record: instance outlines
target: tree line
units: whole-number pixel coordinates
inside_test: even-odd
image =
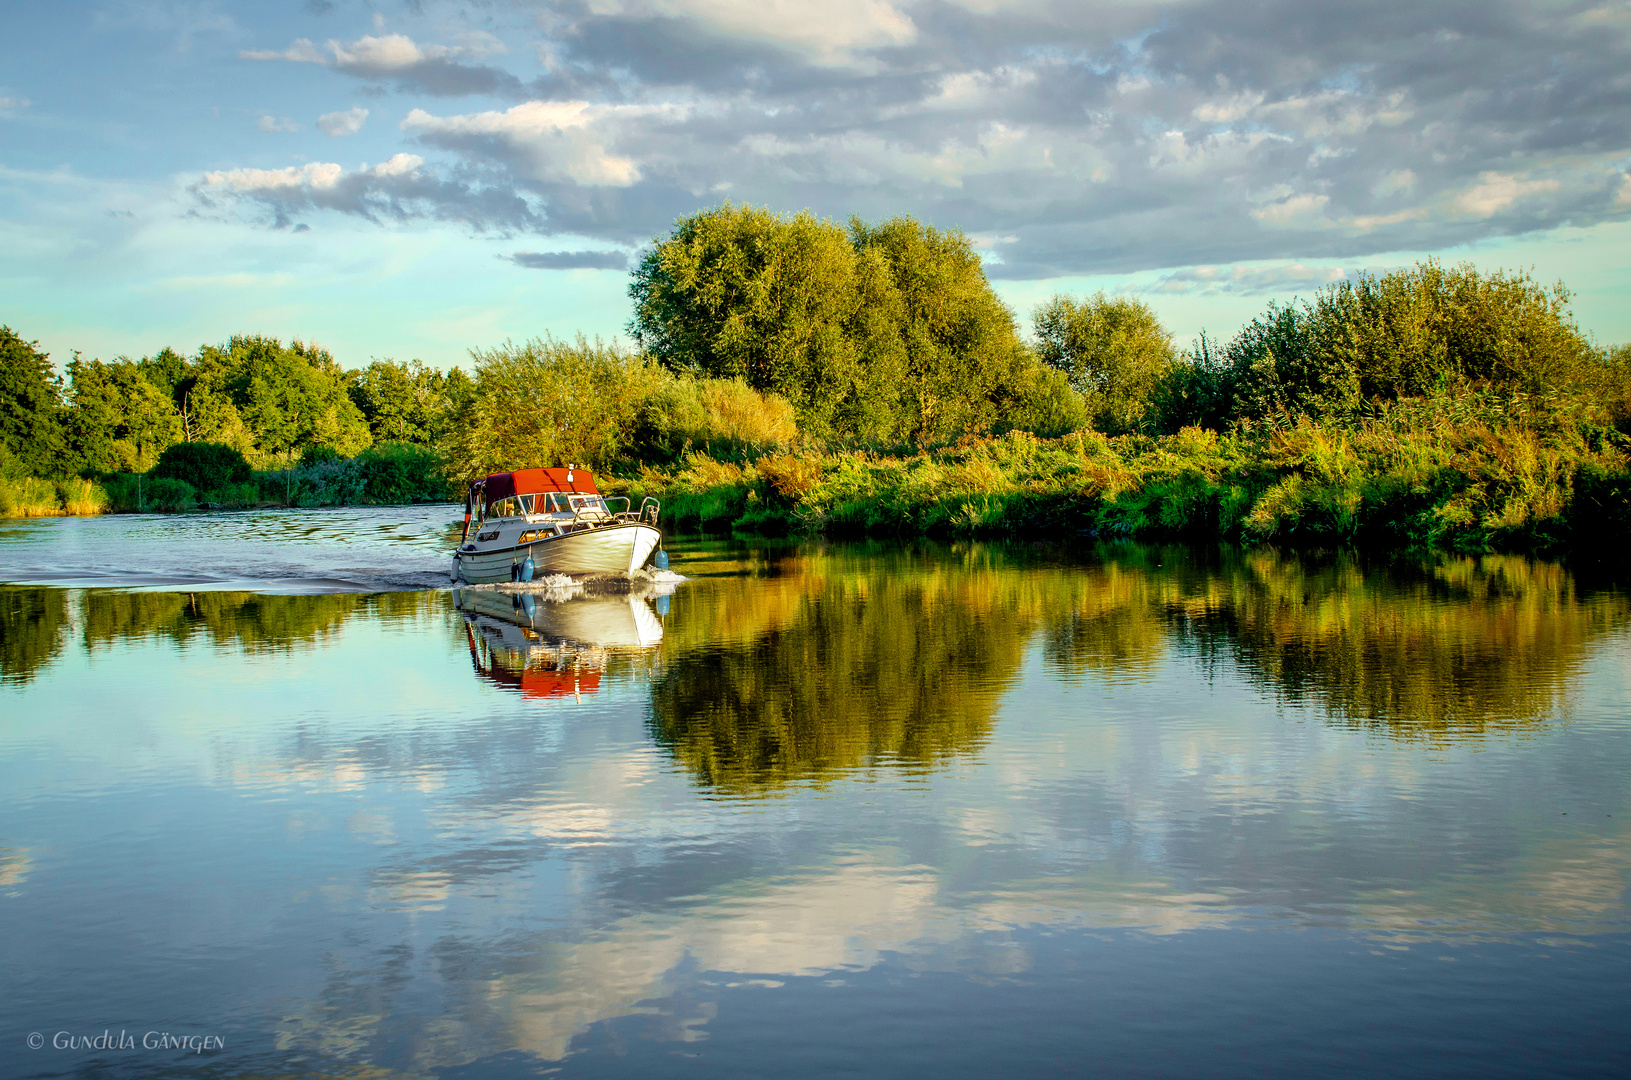
[[[255,335],[232,336],[224,345],[202,347],[190,358],[168,348],[143,359],[85,360],[76,353],[66,366],[66,379],[58,378],[47,354],[9,327],[0,327],[0,450],[13,466],[38,477],[148,471],[167,447],[179,443],[215,443],[233,448],[258,469],[285,467],[317,448],[348,458],[380,442],[437,445],[474,392],[474,383],[462,370],[438,371],[415,361],[374,360],[365,368],[346,371],[319,345]]]
[[[1226,342],[1206,335],[1182,351],[1148,305],[1132,296],[1056,296],[1030,313],[1030,334],[996,294],[968,237],[905,217],[845,223],[727,203],[683,218],[651,247],[630,276],[632,344],[548,337],[472,350],[474,375],[381,359],[349,372],[316,344],[246,334],[184,356],[169,348],[144,359],[70,360],[61,380],[38,345],[0,327],[0,476],[90,477],[147,473],[170,446],[206,443],[230,448],[258,471],[310,468],[380,447],[413,446],[441,468],[450,487],[488,471],[572,461],[612,472],[675,469],[694,459],[746,462],[790,452],[912,454],[1013,432],[1049,439],[1082,432],[1159,438],[1198,428],[1240,437],[1312,424],[1331,432],[1353,431],[1402,410],[1612,441],[1631,431],[1631,348],[1601,348],[1574,324],[1567,289],[1515,273],[1428,262],[1386,274],[1361,274],[1290,304],[1275,302]]]

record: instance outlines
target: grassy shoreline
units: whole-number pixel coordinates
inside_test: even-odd
[[[1163,438],[1076,433],[1051,440],[1016,432],[907,456],[878,456],[863,452],[771,456],[740,464],[693,457],[684,467],[604,484],[618,493],[662,498],[667,528],[840,536],[1005,536],[1040,539],[1085,535],[1111,538],[1221,540],[1288,545],[1543,551],[1592,547],[1631,532],[1631,458],[1625,438],[1611,432],[1500,430],[1475,424],[1416,427],[1393,418],[1354,430],[1331,431],[1306,422],[1291,429],[1227,436],[1192,428]]]
[[[1303,546],[1434,548],[1457,551],[1555,551],[1595,547],[1631,532],[1631,439],[1610,430],[1559,424],[1498,426],[1440,415],[1425,418],[1401,407],[1354,427],[1324,427],[1312,422],[1224,435],[1194,427],[1166,437],[1078,432],[1050,440],[1017,431],[909,454],[844,451],[781,452],[731,462],[694,454],[667,468],[646,466],[630,477],[598,476],[606,493],[659,497],[667,530],[836,536],[1188,539]],[[9,516],[442,502],[452,495],[433,454],[330,460],[254,476],[231,490],[197,493],[182,481],[116,476],[103,481],[0,481],[0,511]]]
[[[0,518],[13,518],[232,509],[402,504],[451,501],[456,495],[445,475],[445,460],[431,448],[385,442],[350,458],[324,457],[280,469],[244,471],[241,482],[220,482],[201,490],[185,480],[134,473],[104,474],[95,480],[75,477],[57,480],[0,477]]]

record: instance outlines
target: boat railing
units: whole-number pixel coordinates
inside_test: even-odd
[[[613,517],[620,522],[637,523],[646,523],[655,527],[660,513],[660,501],[650,496],[645,497],[637,510],[631,510],[631,500],[627,496],[610,497],[605,500],[609,510],[611,502],[620,501],[624,504],[623,509],[614,513]]]

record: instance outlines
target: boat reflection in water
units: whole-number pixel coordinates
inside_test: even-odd
[[[663,639],[662,613],[666,613],[672,582],[616,595],[563,595],[560,591],[485,587],[454,589],[455,606],[463,617],[473,666],[482,679],[532,699],[577,697],[599,692],[602,679],[616,670],[646,667]]]

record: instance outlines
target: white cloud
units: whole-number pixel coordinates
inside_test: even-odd
[[[854,65],[859,49],[906,45],[917,39],[917,26],[902,10],[883,0],[827,0],[819,5],[798,0],[590,0],[589,11],[600,16],[628,16],[651,15],[694,19],[730,36],[767,42],[796,50],[818,64],[833,66]]]
[[[405,35],[364,36],[348,44],[330,38],[324,45],[330,55],[326,56],[308,39],[297,39],[285,50],[246,50],[239,53],[242,59],[265,61],[275,60],[315,64],[370,77],[383,77],[404,72],[431,61],[475,59],[506,52],[504,44],[490,32],[474,31],[459,35],[459,44],[421,46]]]
[[[280,189],[309,189],[318,191],[336,188],[348,176],[342,166],[336,163],[310,163],[273,170],[249,168],[208,172],[203,179],[207,187],[222,187],[244,193],[263,193]],[[381,179],[401,176],[412,173],[423,165],[423,158],[410,154],[397,154],[387,161],[371,168],[365,165],[351,175]]]
[[[1298,262],[1276,266],[1247,265],[1215,266],[1205,265],[1171,271],[1158,277],[1150,286],[1136,291],[1169,294],[1219,295],[1259,295],[1316,289],[1346,279],[1350,272],[1338,265],[1313,266]]]
[[[1409,221],[1425,219],[1428,215],[1427,209],[1414,208],[1383,215],[1360,216],[1348,219],[1344,222],[1354,228],[1367,231],[1374,228],[1403,223]]]
[[[5,96],[0,96],[0,109],[19,109],[28,107],[32,104],[30,100],[26,98]]]
[[[1199,120],[1209,123],[1229,123],[1249,116],[1264,101],[1264,95],[1260,92],[1239,93],[1227,99],[1206,102],[1194,108],[1193,115]]]
[[[354,107],[348,110],[324,114],[317,119],[317,126],[320,131],[332,137],[352,136],[361,130],[370,114],[368,108]]]
[[[1518,200],[1532,195],[1556,191],[1561,187],[1559,180],[1551,179],[1524,181],[1514,174],[1495,172],[1485,172],[1480,175],[1480,182],[1454,198],[1451,205],[1458,214],[1480,218],[1487,218],[1514,205]]]
[[[300,125],[290,118],[285,117],[281,118],[268,114],[259,117],[256,123],[257,130],[265,133],[294,132],[299,130]]]
[[[205,175],[204,184],[213,187],[226,187],[239,192],[264,191],[281,188],[311,187],[318,189],[333,188],[345,172],[340,165],[333,163],[309,163],[302,166],[292,166],[274,170],[247,168],[210,172]]]
[[[1617,194],[1616,203],[1622,205],[1631,205],[1631,174],[1627,174],[1622,181]]]
[[[662,113],[680,115],[675,107],[593,105],[584,101],[554,102],[532,101],[508,109],[440,118],[416,107],[400,125],[439,145],[465,149],[475,140],[498,144],[516,158],[532,179],[548,181],[567,180],[580,185],[630,186],[641,179],[641,169],[632,158],[614,153],[608,146],[618,121]]]
[[[1251,211],[1251,217],[1267,225],[1281,227],[1291,227],[1325,223],[1322,210],[1330,200],[1328,195],[1320,194],[1301,194],[1291,196]]]

